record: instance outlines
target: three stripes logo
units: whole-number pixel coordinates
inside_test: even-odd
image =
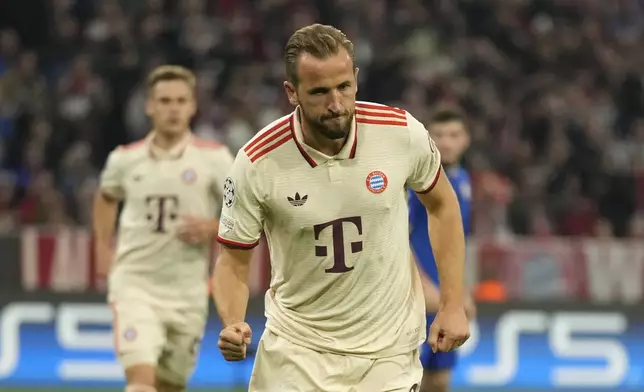
[[[296,192],[294,198],[290,197],[286,197],[291,205],[297,207],[301,206],[305,204],[308,198],[308,194],[301,197],[299,193]]]

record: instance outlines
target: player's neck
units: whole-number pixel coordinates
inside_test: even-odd
[[[182,142],[186,138],[188,134],[187,132],[183,132],[179,134],[165,134],[155,131],[152,139],[152,144],[156,147],[162,150],[170,150]]]
[[[326,155],[331,156],[337,155],[341,150],[348,139],[348,135],[341,139],[330,139],[312,130],[305,120],[300,122],[303,137],[305,144],[314,149]]]
[[[451,170],[456,169],[461,166],[457,163],[447,164],[448,163],[443,163],[443,168],[446,170]]]

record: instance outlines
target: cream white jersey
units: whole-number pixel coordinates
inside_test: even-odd
[[[440,155],[422,124],[406,111],[378,104],[358,102],[352,127],[346,144],[336,156],[327,156],[304,144],[299,117],[299,109],[267,126],[238,152],[230,177],[226,181],[218,241],[229,247],[253,248],[264,232],[269,244],[272,274],[270,287],[265,296],[267,329],[295,343],[319,351],[375,358],[411,352],[425,339],[425,307],[416,269],[410,261],[408,218],[406,187],[422,192],[430,191],[440,174]]]
[[[164,153],[152,145],[152,135],[134,144],[119,147],[111,152],[101,176],[100,190],[124,202],[119,219],[115,262],[109,277],[109,301],[118,301],[134,298],[157,302],[163,306],[178,307],[207,306],[207,278],[210,262],[211,244],[190,245],[177,238],[177,229],[185,216],[216,219],[221,206],[224,182],[231,169],[233,158],[228,149],[217,143],[200,140],[190,135],[172,151]]]

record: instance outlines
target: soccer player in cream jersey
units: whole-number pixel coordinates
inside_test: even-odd
[[[109,272],[109,300],[114,312],[114,330],[116,353],[125,370],[128,392],[182,392],[193,370],[207,316],[208,278],[212,239],[218,229],[217,215],[223,195],[224,182],[234,160],[228,149],[216,143],[196,139],[190,132],[189,123],[196,110],[194,93],[195,77],[189,70],[176,66],[161,66],[149,75],[146,112],[152,121],[153,129],[144,140],[115,149],[110,155],[101,176],[100,190],[96,195],[94,207],[94,227],[96,239],[96,255],[101,274]],[[112,240],[119,201],[124,205],[120,216],[115,259],[113,264]]]
[[[406,111],[374,103],[356,102],[357,80],[353,46],[343,33],[333,27],[316,24],[297,30],[287,43],[285,58],[287,81],[283,84],[295,111],[264,128],[239,151],[226,184],[218,239],[223,246],[213,274],[214,301],[224,326],[218,344],[226,360],[243,360],[253,333],[244,321],[248,297],[248,276],[252,250],[264,232],[269,244],[272,271],[271,284],[265,296],[267,323],[257,349],[249,390],[277,392],[302,391],[416,391],[423,376],[418,347],[425,339],[425,306],[418,272],[410,257],[406,187],[416,190],[428,210],[432,226],[441,228],[431,232],[441,277],[441,307],[432,326],[430,341],[435,350],[450,351],[462,344],[469,334],[462,296],[464,253],[463,231],[456,197],[440,166],[440,155],[422,124]]]

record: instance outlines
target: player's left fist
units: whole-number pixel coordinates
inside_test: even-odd
[[[193,216],[183,216],[181,219],[181,223],[177,230],[177,234],[180,240],[192,245],[201,244],[207,242],[213,237],[213,221],[209,219],[195,217]]]
[[[428,342],[432,348],[433,352],[439,351],[444,352],[452,351],[464,344],[470,335],[469,328],[469,324],[463,304],[445,304],[441,305],[431,326]]]

